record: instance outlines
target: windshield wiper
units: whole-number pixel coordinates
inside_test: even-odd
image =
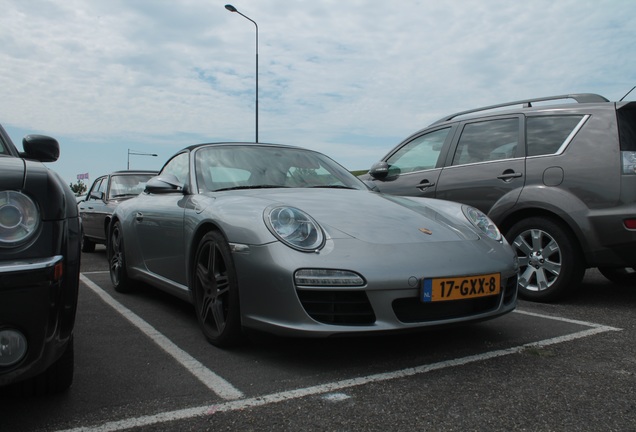
[[[218,189],[216,189],[212,192],[226,191],[235,190],[256,189],[275,188],[288,188],[288,186],[278,185],[240,185],[242,186],[237,186]]]
[[[356,188],[344,185],[320,185],[316,186],[311,186],[311,188],[327,188],[346,189],[356,189]]]

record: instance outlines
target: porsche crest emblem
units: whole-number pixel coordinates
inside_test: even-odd
[[[432,235],[432,231],[426,228],[419,228],[419,231],[423,233],[428,235]]]

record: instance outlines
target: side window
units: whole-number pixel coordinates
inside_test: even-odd
[[[177,177],[180,183],[184,184],[188,182],[189,178],[189,152],[184,152],[179,154],[174,157],[165,165],[160,174],[172,174]]]
[[[91,189],[88,194],[88,199],[97,199],[90,196],[94,193],[98,193],[101,192],[105,193],[106,186],[106,182],[104,182],[104,177],[103,177],[96,180],[95,181],[92,186]]]
[[[567,144],[567,140],[571,133],[579,124],[583,118],[582,114],[575,116],[560,116],[528,117],[526,120],[526,131],[527,155],[532,156],[552,154],[559,152],[562,147]]]
[[[389,169],[390,175],[401,174],[435,168],[444,143],[451,128],[445,128],[422,135],[414,139],[403,146],[395,153],[388,158]]]
[[[509,119],[500,119],[466,124],[460,137],[455,154],[453,158],[452,165],[458,165],[512,158],[515,154],[519,140],[519,122],[518,118],[511,118]]]

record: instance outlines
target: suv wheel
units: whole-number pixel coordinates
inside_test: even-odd
[[[551,219],[540,217],[533,217],[521,221],[512,226],[506,233],[506,237],[513,247],[519,258],[520,267],[519,282],[519,295],[528,300],[544,302],[553,301],[563,297],[576,288],[583,278],[585,268],[581,254],[574,237],[563,225]]]
[[[619,284],[634,284],[636,281],[636,268],[632,267],[615,268],[613,267],[599,267],[598,269],[602,275],[612,282]]]

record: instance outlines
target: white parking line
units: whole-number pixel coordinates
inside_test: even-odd
[[[207,368],[197,360],[184,351],[149,324],[117,301],[83,274],[80,274],[81,281],[93,291],[101,297],[101,299],[112,307],[151,339],[205,385],[223,399],[230,400],[242,398],[244,396],[242,392],[237,389],[228,382]]]
[[[309,387],[238,400],[234,400],[210,406],[208,405],[109,422],[95,426],[61,430],[57,432],[112,432],[137,427],[147,426],[159,423],[190,419],[222,412],[228,412],[292,400],[309,396],[336,392],[366,384],[398,379],[505,356],[518,353],[529,348],[548,346],[583,338],[610,331],[621,331],[622,329],[586,322],[516,310],[515,312],[540,318],[567,322],[589,327],[588,329],[573,333],[505,349],[488,352],[395,371],[355,378]],[[110,299],[107,303],[118,303],[95,284],[83,277],[82,281],[88,284],[95,292],[101,291]],[[129,311],[137,320],[144,322]],[[237,399],[242,396],[232,398]]]

